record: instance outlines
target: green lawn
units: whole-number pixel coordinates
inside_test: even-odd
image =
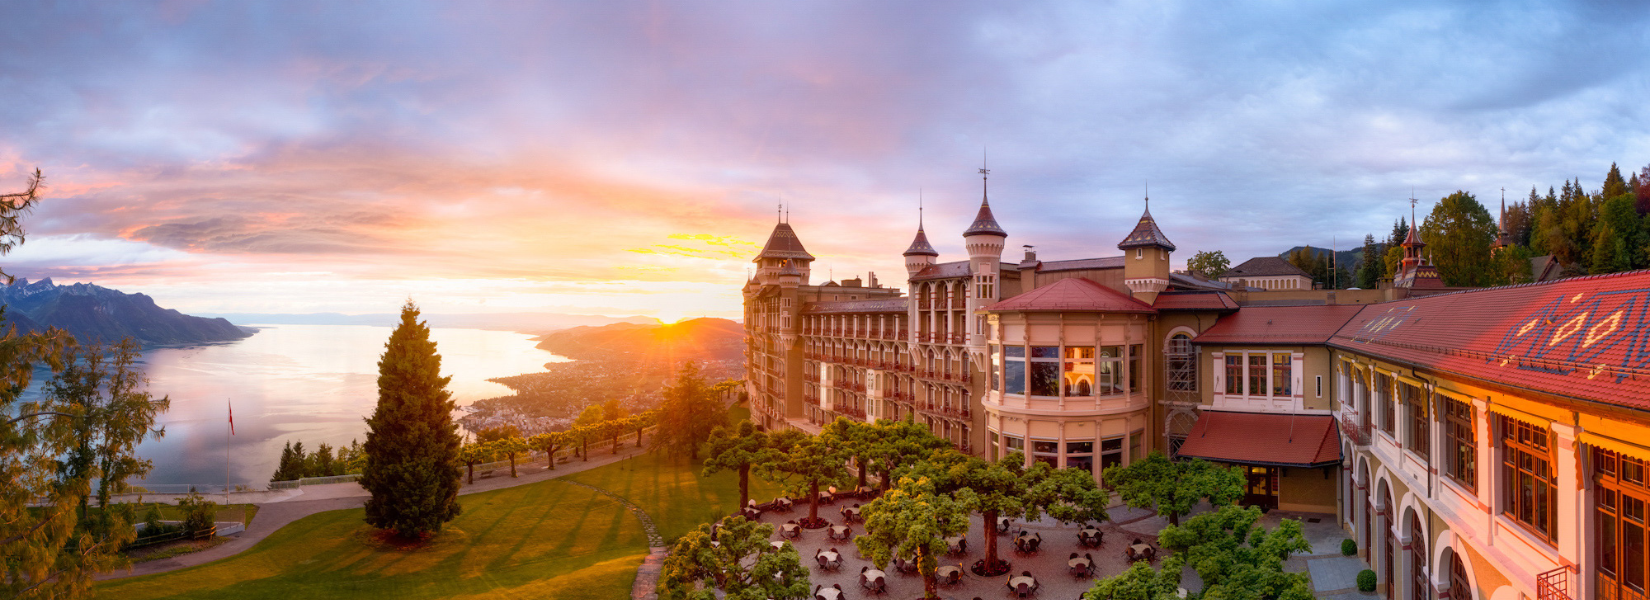
[[[701,524],[717,520],[734,512],[738,503],[738,473],[724,472],[701,478],[702,464],[682,458],[667,458],[658,453],[649,453],[605,467],[571,475],[566,478],[602,488],[629,499],[649,514],[667,542],[672,541]],[[778,486],[763,481],[752,475],[750,485],[750,494],[761,503],[771,499],[780,491]]]
[[[133,600],[152,598],[214,598],[302,600],[340,598],[391,598],[399,600],[430,598],[498,599],[509,598],[607,599],[627,597],[640,561],[648,553],[646,537],[637,518],[616,501],[585,488],[554,480],[459,498],[465,510],[430,547],[409,551],[382,548],[373,542],[360,509],[327,512],[307,517],[281,529],[252,549],[225,560],[180,571],[98,584],[94,589],[100,597]]]
[[[137,600],[153,598],[215,598],[299,600],[343,598],[381,598],[399,600],[434,598],[489,599],[522,598],[603,599],[628,597],[637,567],[648,552],[646,536],[634,515],[608,496],[557,479],[544,482],[460,497],[464,511],[429,548],[411,551],[381,548],[372,542],[360,509],[327,512],[307,517],[287,526],[249,550],[224,560],[180,571],[97,584],[98,597]],[[668,541],[735,510],[738,499],[737,473],[724,473],[702,478],[700,463],[649,454],[567,477],[629,498],[652,517]],[[778,487],[752,478],[752,494],[760,501],[772,499]]]

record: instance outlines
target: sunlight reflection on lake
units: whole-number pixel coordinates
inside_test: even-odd
[[[153,395],[170,395],[172,408],[158,420],[167,429],[164,439],[143,441],[138,453],[156,464],[146,484],[194,483],[221,484],[225,480],[227,459],[233,483],[267,483],[286,441],[301,441],[311,450],[323,441],[337,447],[365,437],[365,419],[377,402],[377,363],[392,330],[388,327],[320,325],[258,326],[260,332],[241,341],[197,346],[156,348],[144,351],[142,361]],[[508,388],[486,379],[542,371],[545,363],[568,360],[538,348],[528,335],[513,332],[438,328],[431,331],[442,359],[442,374],[453,376],[449,387],[458,405],[510,393]],[[229,437],[226,404],[233,399],[236,435]]]

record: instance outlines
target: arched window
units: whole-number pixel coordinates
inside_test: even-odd
[[[1450,569],[1450,600],[1472,600],[1472,594],[1464,566],[1458,552],[1452,552],[1452,557]]]
[[[1409,525],[1411,540],[1410,544],[1412,565],[1411,576],[1413,584],[1412,593],[1412,598],[1430,598],[1434,597],[1429,579],[1425,572],[1428,559],[1426,548],[1426,534],[1415,515],[1411,512],[1409,520]]]

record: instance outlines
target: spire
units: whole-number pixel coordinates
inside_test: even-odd
[[[934,249],[928,240],[925,233],[923,223],[923,209],[922,204],[921,193],[919,190],[919,228],[913,241],[903,255],[908,257],[921,255],[932,256],[938,256],[938,252]]]
[[[1414,196],[1412,191],[1412,195],[1409,200],[1412,206],[1412,215],[1408,235],[1401,245],[1407,248],[1412,247],[1417,248],[1424,247],[1425,243],[1422,241],[1418,232],[1419,226],[1415,216],[1415,206],[1418,201]]]
[[[1156,223],[1149,211],[1149,196],[1147,196],[1147,206],[1136,226],[1126,238],[1118,244],[1118,248],[1125,250],[1132,248],[1156,246],[1164,248],[1172,252],[1176,249],[1175,245],[1167,239]]]
[[[989,205],[988,190],[988,181],[989,169],[983,166],[978,171],[982,176],[982,203],[973,223],[963,234],[965,238],[974,235],[993,235],[1006,238],[1007,234],[996,221]]]

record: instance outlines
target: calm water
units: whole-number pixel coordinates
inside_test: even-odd
[[[267,483],[286,441],[302,441],[308,450],[325,441],[337,447],[365,437],[364,417],[371,414],[377,399],[377,363],[392,329],[388,327],[300,325],[260,326],[261,332],[238,342],[200,346],[150,349],[142,355],[152,394],[171,396],[171,410],[158,419],[167,431],[162,440],[145,440],[138,452],[156,464],[146,484],[223,484],[227,474],[234,483]],[[442,374],[453,376],[449,388],[460,406],[481,399],[509,394],[509,389],[486,379],[542,371],[545,363],[567,360],[537,348],[527,335],[510,332],[438,328],[431,331],[442,359]],[[232,398],[236,434],[228,436],[227,404]]]

